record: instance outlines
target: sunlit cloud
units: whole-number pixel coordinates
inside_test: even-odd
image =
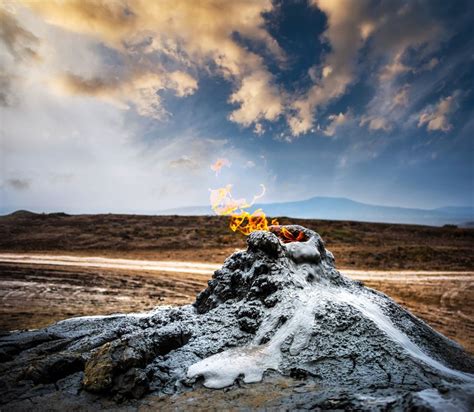
[[[131,104],[138,114],[159,120],[165,119],[167,112],[161,103],[160,90],[169,89],[174,91],[176,95],[182,97],[193,93],[197,88],[197,81],[186,73],[177,71],[169,73],[159,71],[155,73],[144,71],[145,72],[128,73],[127,77],[121,79],[117,77],[90,78],[86,79],[81,76],[70,73],[61,76],[55,80],[56,86],[62,91],[72,95],[83,95],[95,97],[111,103],[122,109],[129,109]]]
[[[60,76],[59,81],[66,84],[63,90],[93,95],[127,107],[130,101],[139,114],[161,120],[167,111],[159,94],[161,90],[170,89],[178,96],[184,97],[195,92],[198,87],[198,81],[192,73],[196,69],[215,72],[233,83],[234,91],[228,100],[238,106],[229,117],[234,122],[248,126],[263,119],[273,121],[280,115],[282,108],[272,75],[267,69],[262,58],[241,45],[234,37],[235,33],[263,45],[278,61],[284,58],[282,50],[264,28],[263,13],[271,10],[273,6],[269,0],[255,1],[242,0],[230,2],[201,1],[197,3],[185,1],[172,1],[164,0],[156,2],[141,0],[130,2],[115,0],[104,2],[89,0],[71,0],[66,2],[53,0],[45,2],[23,2],[26,6],[42,17],[49,23],[67,30],[85,34],[94,38],[119,54],[126,65],[114,74],[109,71],[97,74],[91,78],[78,79],[75,73]],[[156,57],[168,61],[167,67],[156,63]],[[179,70],[168,68],[178,66]]]
[[[334,136],[338,127],[343,125],[344,124],[349,120],[350,116],[349,114],[345,113],[340,113],[338,114],[332,114],[328,116],[328,120],[329,122],[326,127],[322,130],[323,134],[330,137]]]
[[[450,120],[450,116],[454,113],[458,106],[459,102],[460,92],[456,91],[451,95],[439,100],[436,105],[427,107],[420,113],[418,121],[418,127],[425,126],[428,131],[438,131],[447,132],[451,130],[453,126]]]
[[[366,52],[371,60],[384,59],[388,62],[382,67],[378,76],[381,83],[394,80],[399,76],[414,69],[404,63],[404,57],[407,50],[413,48],[424,48],[421,57],[435,49],[443,33],[442,29],[433,18],[423,13],[422,5],[397,1],[381,4],[375,10],[371,1],[329,0],[313,0],[313,4],[326,15],[328,20],[327,27],[321,38],[330,45],[330,52],[325,56],[322,64],[312,69],[314,85],[299,98],[293,101],[288,119],[288,124],[294,137],[309,132],[313,127],[318,109],[323,108],[346,93],[349,86],[356,81],[357,56],[364,45],[370,40],[370,48]],[[388,124],[381,119],[373,117],[362,122],[375,130],[390,130]],[[435,60],[430,64],[435,67]]]
[[[382,117],[372,116],[365,116],[365,115],[360,118],[360,126],[365,126],[366,124],[370,131],[371,130],[382,130],[387,131],[391,130],[391,126],[386,119]]]
[[[401,74],[408,72],[412,68],[403,63],[402,59],[403,55],[403,51],[399,51],[401,52],[396,53],[391,62],[383,67],[379,75],[380,82],[390,81],[392,80]]]

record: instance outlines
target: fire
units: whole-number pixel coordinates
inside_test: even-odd
[[[239,199],[234,199],[231,192],[232,186],[230,184],[224,187],[210,191],[210,200],[212,209],[217,215],[226,216],[230,216],[230,229],[235,232],[239,232],[247,236],[251,233],[258,230],[269,231],[274,233],[285,243],[306,241],[307,237],[304,232],[291,230],[279,225],[278,221],[274,219],[269,223],[265,214],[261,208],[257,209],[251,214],[247,209],[251,208],[257,200],[264,196],[266,190],[263,184],[261,186],[262,190],[260,194],[254,196],[251,202],[247,202],[245,198]]]
[[[260,194],[254,196],[250,203],[245,199],[233,199],[231,191],[232,187],[230,184],[222,188],[211,190],[210,199],[212,210],[218,215],[230,216],[230,230],[237,231],[245,235],[249,235],[252,231],[261,230],[268,231],[270,226],[265,214],[262,209],[258,209],[251,213],[246,209],[250,209],[258,199],[264,196],[266,190],[263,184],[261,186],[262,190]],[[277,220],[272,220],[271,225],[278,225]]]
[[[229,167],[231,166],[231,162],[226,158],[219,158],[210,166],[211,170],[213,170],[217,176],[221,170],[224,166]]]
[[[294,233],[283,226],[274,226],[269,229],[278,236],[284,243],[297,242],[303,242],[307,240],[307,236],[301,231],[297,231]]]

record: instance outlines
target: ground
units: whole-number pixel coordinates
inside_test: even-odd
[[[237,248],[245,247],[245,238],[228,230],[226,218],[208,217],[101,215],[68,216],[63,214],[41,215],[22,212],[0,218],[0,253],[16,253],[20,252],[162,260],[221,262]],[[205,287],[209,275],[102,269],[10,264],[0,264],[0,296],[2,300],[0,311],[0,330],[38,328],[66,317],[140,311],[164,304],[179,305],[192,302],[196,294]],[[319,232],[335,256],[338,268],[377,270],[399,270],[474,271],[474,230],[452,227],[438,228],[422,226],[291,219],[282,218],[280,223],[298,223]],[[423,281],[423,276],[395,276],[365,280],[366,285],[384,292],[445,335],[457,341],[474,354],[474,277],[438,273],[439,277]]]

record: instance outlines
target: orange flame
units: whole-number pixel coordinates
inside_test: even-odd
[[[295,234],[290,231],[284,227],[282,227],[279,233],[279,237],[286,243],[293,242],[299,242],[307,240],[305,235],[304,232],[300,231]]]
[[[277,235],[284,243],[306,241],[307,237],[304,232],[300,231],[290,230],[283,226],[280,226],[277,220],[273,219],[270,225],[262,209],[258,209],[251,213],[246,210],[252,207],[258,199],[264,196],[266,190],[264,184],[261,185],[262,191],[260,194],[254,196],[251,202],[247,202],[246,199],[233,199],[231,191],[232,187],[230,184],[224,187],[210,191],[210,200],[212,209],[217,215],[230,216],[230,229],[235,232],[237,231],[247,236],[251,233],[258,230],[271,231]]]
[[[264,196],[266,190],[264,185],[261,184],[262,192],[254,197],[250,203],[243,199],[233,199],[231,192],[232,185],[228,185],[222,188],[211,190],[210,199],[212,210],[218,215],[230,216],[230,230],[237,231],[245,235],[249,235],[252,231],[261,230],[269,231],[269,225],[265,214],[262,209],[258,209],[251,213],[247,211],[258,199]],[[271,225],[278,225],[277,220],[272,220]]]
[[[219,158],[210,166],[211,170],[213,170],[217,176],[221,170],[224,166],[229,167],[231,166],[231,162],[226,158]]]

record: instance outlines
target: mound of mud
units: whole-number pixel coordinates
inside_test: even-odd
[[[159,308],[149,313],[68,319],[41,330],[12,333],[0,338],[0,403],[8,410],[126,409],[143,407],[170,409],[249,408],[395,410],[418,408],[422,410],[471,410],[474,404],[474,360],[460,346],[438,333],[387,297],[343,276],[335,269],[333,256],[325,247],[319,235],[300,226],[273,227],[271,232],[254,232],[248,238],[248,249],[233,254],[214,275],[207,289],[199,294],[194,304],[177,308]]]

